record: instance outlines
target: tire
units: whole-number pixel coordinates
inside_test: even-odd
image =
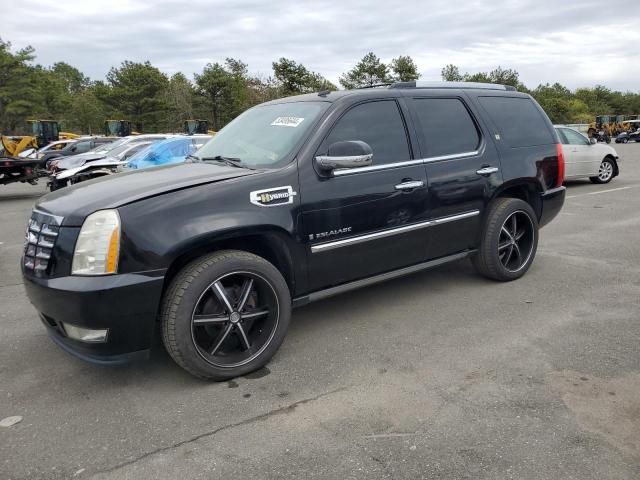
[[[628,139],[627,138],[623,138],[625,139],[622,139],[622,143],[624,144],[628,143]]]
[[[265,259],[247,252],[235,250],[224,250],[198,258],[183,268],[173,279],[163,298],[161,313],[161,325],[163,342],[167,351],[176,363],[194,376],[221,381],[244,375],[263,367],[277,351],[285,337],[291,319],[291,297],[286,281],[278,270]]]
[[[598,184],[605,184],[610,182],[614,178],[615,166],[614,161],[607,157],[608,158],[603,159],[599,168],[599,174],[596,176],[590,178],[591,182]]]
[[[531,206],[523,200],[512,198],[497,198],[490,207],[484,225],[479,249],[476,255],[472,258],[472,262],[478,273],[490,279],[498,281],[511,281],[520,278],[527,272],[535,257],[538,241],[538,223],[537,218]],[[514,230],[513,217],[516,221]]]

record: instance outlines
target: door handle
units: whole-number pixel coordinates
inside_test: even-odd
[[[407,190],[411,190],[417,188],[423,187],[425,182],[421,181],[408,181],[395,185],[394,189],[404,191]]]
[[[487,166],[480,169],[476,171],[477,174],[483,176],[487,176],[494,173],[498,172],[500,170],[496,167],[491,167]]]

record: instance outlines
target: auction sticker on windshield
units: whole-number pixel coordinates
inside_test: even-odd
[[[277,117],[270,125],[275,126],[296,127],[301,124],[304,118],[296,117]]]

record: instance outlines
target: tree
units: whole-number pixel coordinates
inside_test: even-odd
[[[146,125],[147,130],[153,131],[157,129],[163,115],[166,111],[165,94],[169,82],[167,76],[161,72],[149,62],[139,63],[128,61],[124,61],[119,68],[112,67],[106,77],[111,90],[107,101],[134,123],[137,130],[142,132],[142,125]]]
[[[517,88],[520,84],[519,79],[519,74],[516,70],[510,69],[504,69],[499,66],[497,68],[488,73],[488,77],[491,83],[509,85]]]
[[[464,81],[464,76],[460,72],[459,68],[453,64],[449,64],[442,68],[441,72],[442,80],[445,81]]]
[[[218,130],[249,106],[248,77],[247,65],[239,60],[227,58],[224,65],[218,63],[206,65],[201,74],[195,74],[195,81],[198,91],[208,102],[210,109],[213,129]]]
[[[390,69],[394,74],[391,78],[395,81],[405,82],[414,81],[421,77],[418,72],[418,68],[416,64],[410,56],[400,56],[391,60]]]
[[[167,105],[167,122],[166,129],[176,131],[182,128],[183,121],[194,117],[193,100],[194,94],[194,90],[193,86],[184,74],[180,73],[176,73],[169,79],[169,83],[165,95],[165,101]]]
[[[58,62],[53,64],[50,70],[64,82],[67,91],[72,94],[76,94],[82,91],[90,85],[90,79],[77,69],[74,67],[64,62]]]
[[[343,74],[339,80],[340,84],[346,89],[350,89],[368,86],[372,86],[377,84],[390,82],[391,78],[389,77],[388,68],[373,52],[368,52],[356,65],[353,69]]]
[[[336,90],[335,86],[318,73],[308,70],[305,66],[294,61],[283,57],[277,61],[272,63],[275,80],[280,90],[282,96],[301,94],[324,90]]]
[[[8,133],[14,131],[21,122],[37,108],[36,87],[33,80],[32,68],[27,64],[34,59],[34,50],[31,45],[12,54],[11,49],[11,43],[0,40],[0,133]]]

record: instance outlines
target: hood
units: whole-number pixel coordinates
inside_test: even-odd
[[[79,183],[53,192],[41,198],[36,204],[36,209],[55,215],[64,217],[63,226],[81,226],[86,216],[98,210],[113,208],[154,196],[182,189],[259,173],[255,171],[222,165],[205,163],[188,163],[158,167],[146,170],[126,172]]]
[[[61,157],[55,167],[59,170],[64,170],[81,166],[86,162],[101,159],[106,157],[107,153],[100,153],[86,152],[88,153],[81,154],[65,157]]]

